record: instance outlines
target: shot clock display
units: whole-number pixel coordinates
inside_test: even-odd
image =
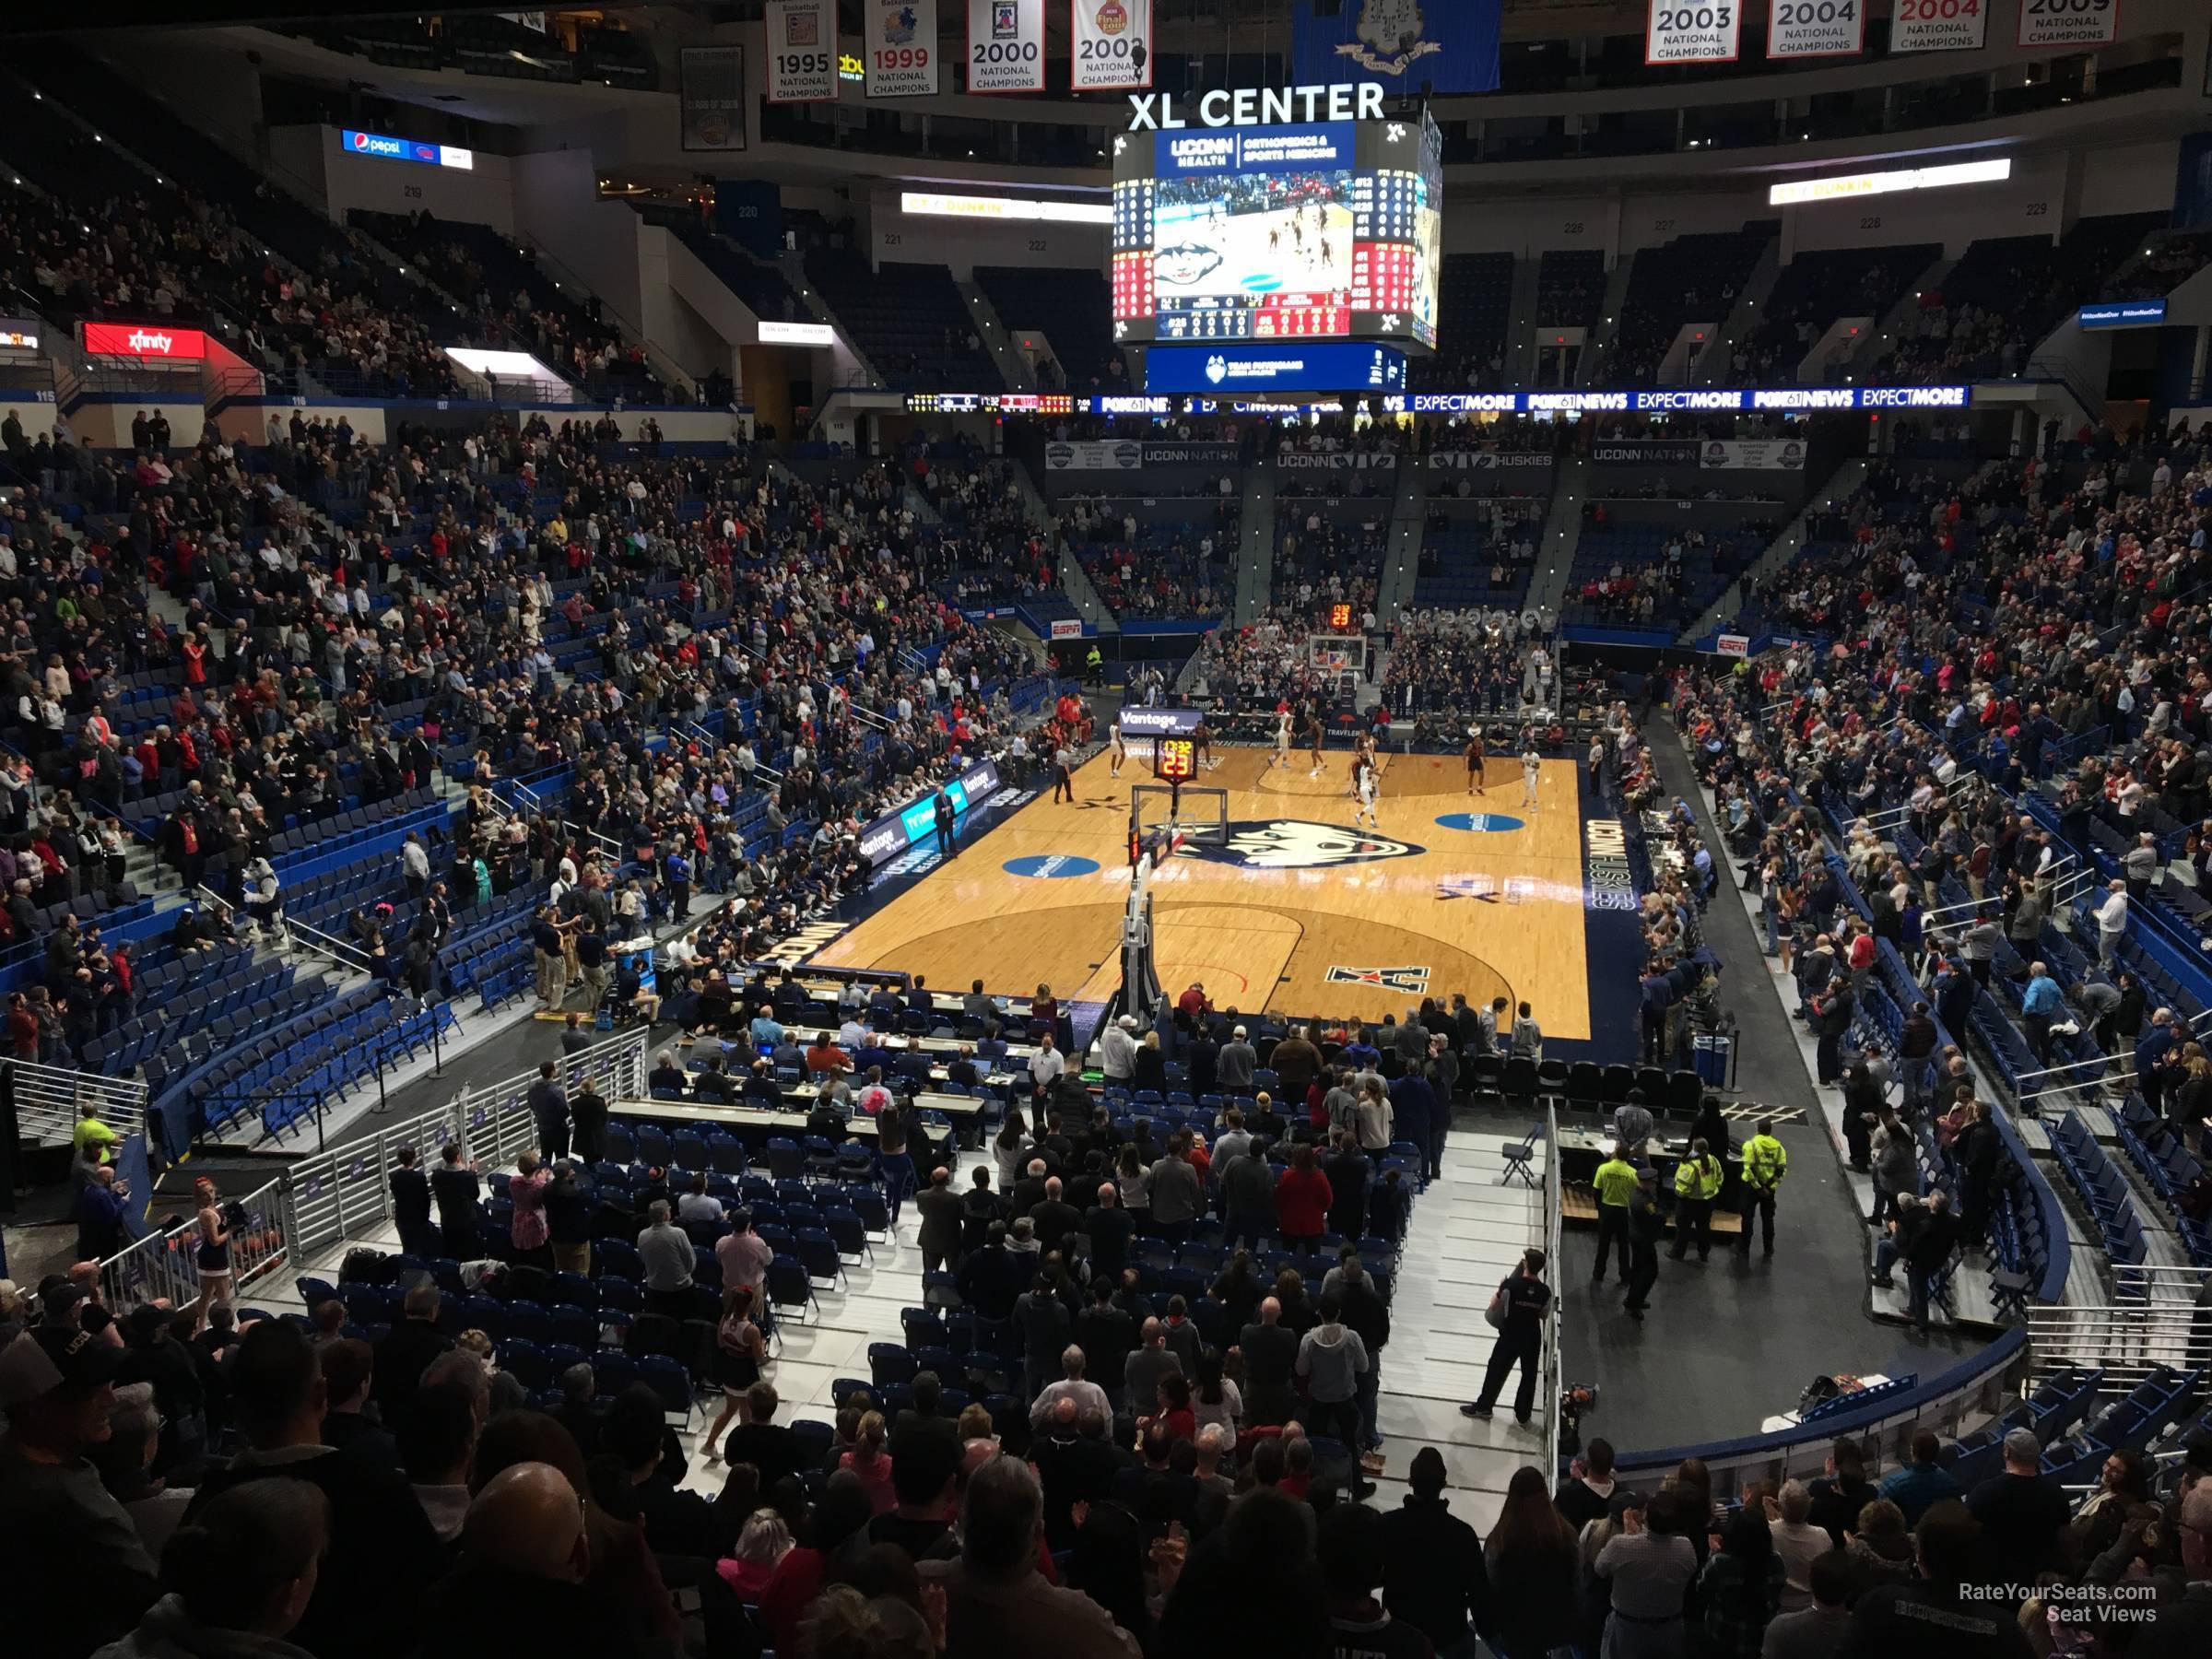
[[[1116,339],[1145,344],[1379,339],[1433,348],[1441,253],[1441,135],[1425,112],[1419,118],[1135,132],[1115,137],[1111,283]]]
[[[1194,739],[1185,736],[1162,736],[1156,739],[1153,764],[1154,776],[1173,784],[1189,782],[1197,775]]]

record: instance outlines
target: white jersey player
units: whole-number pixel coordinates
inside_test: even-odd
[[[1288,711],[1279,711],[1275,733],[1273,753],[1268,763],[1269,768],[1287,763],[1291,743],[1292,732],[1291,717]]]
[[[1522,805],[1525,807],[1534,808],[1539,806],[1539,786],[1542,766],[1541,757],[1532,741],[1521,756],[1524,777],[1524,797]]]
[[[1376,807],[1379,792],[1379,770],[1371,755],[1362,754],[1355,759],[1356,790],[1359,805],[1355,817],[1355,825],[1363,822],[1370,828],[1379,831],[1380,826]]]
[[[1110,766],[1110,776],[1118,780],[1121,768],[1127,757],[1126,739],[1122,726],[1117,719],[1111,730]]]

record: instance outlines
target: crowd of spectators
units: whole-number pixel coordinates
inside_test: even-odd
[[[1418,608],[1402,613],[1393,635],[1382,692],[1383,704],[1396,716],[1411,719],[1426,714],[1479,717],[1517,715],[1524,708],[1553,705],[1559,667],[1541,618],[1510,614]]]

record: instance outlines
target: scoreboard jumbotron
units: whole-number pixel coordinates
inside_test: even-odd
[[[1111,273],[1115,339],[1132,344],[1370,341],[1434,348],[1441,236],[1441,136],[1425,112],[1418,117],[1134,132],[1116,137]]]

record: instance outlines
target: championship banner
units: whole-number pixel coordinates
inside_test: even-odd
[[[835,0],[767,0],[765,17],[767,51],[766,101],[775,104],[836,100],[839,95]]]
[[[747,148],[744,47],[740,46],[683,47],[679,53],[679,147],[686,151],[741,151]]]
[[[1739,55],[1742,0],[1652,0],[1647,17],[1646,65],[1657,65],[1693,62],[1735,62]]]
[[[2021,0],[2016,43],[2021,48],[2059,48],[2110,43],[2116,40],[2118,0]]]
[[[1803,440],[1789,438],[1779,440],[1713,441],[1703,444],[1700,464],[1705,470],[1802,470],[1806,464],[1806,447]]]
[[[970,0],[966,90],[973,94],[1044,91],[1044,0]]]
[[[865,93],[868,100],[934,96],[939,92],[937,0],[862,0]]]
[[[1771,0],[1766,55],[1770,59],[1782,59],[1855,55],[1863,51],[1867,0]]]
[[[1153,0],[1071,0],[1071,89],[1077,91],[1148,89],[1152,85]]]
[[[1048,471],[1103,471],[1135,470],[1143,465],[1145,445],[1134,441],[1089,441],[1049,443],[1044,453]]]
[[[1892,53],[1981,50],[1988,38],[1986,0],[1898,0],[1892,18],[1888,50]]]

